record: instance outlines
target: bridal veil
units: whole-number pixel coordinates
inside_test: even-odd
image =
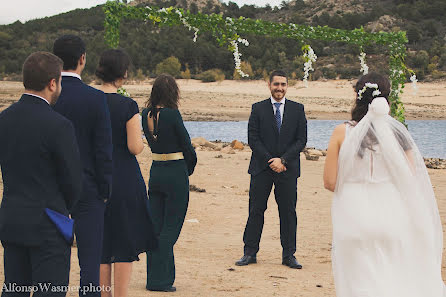
[[[346,127],[346,136],[339,153],[337,182],[332,208],[333,232],[333,270],[338,297],[436,297],[445,296],[441,272],[443,241],[442,227],[435,197],[424,161],[416,145],[405,126],[388,115],[389,106],[385,98],[379,97],[374,99],[370,105],[367,113],[355,127]]]

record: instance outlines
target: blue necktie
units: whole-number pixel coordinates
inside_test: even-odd
[[[275,116],[276,123],[278,130],[279,134],[280,133],[281,123],[281,114],[280,109],[281,103],[273,103],[276,109]]]

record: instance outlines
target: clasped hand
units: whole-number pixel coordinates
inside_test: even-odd
[[[272,158],[268,161],[269,165],[269,166],[274,172],[279,173],[286,171],[288,169],[282,163],[280,158]]]

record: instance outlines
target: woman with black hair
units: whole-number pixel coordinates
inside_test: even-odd
[[[147,290],[154,291],[172,292],[177,289],[173,286],[175,278],[175,268],[173,248],[180,234],[188,206],[189,196],[189,177],[193,172],[197,159],[195,151],[191,144],[190,138],[178,109],[179,97],[179,88],[173,77],[169,75],[163,74],[157,77],[153,85],[151,94],[142,113],[143,118],[142,122],[145,135],[151,149],[153,162],[150,172],[150,177],[148,185],[149,207],[152,217],[155,230],[158,237],[159,244],[158,248],[147,253]]]
[[[104,222],[104,234],[102,260],[100,270],[100,284],[106,288],[111,285],[111,279],[112,263],[114,263],[114,297],[128,296],[128,287],[130,280],[133,261],[138,261],[140,253],[146,252],[154,248],[157,242],[153,229],[152,222],[147,207],[147,196],[145,184],[135,155],[142,152],[144,147],[142,139],[139,109],[137,103],[130,98],[117,94],[117,89],[121,87],[127,77],[130,62],[128,57],[122,50],[107,50],[102,55],[96,73],[97,77],[102,80],[101,90],[105,92],[110,113],[112,128],[113,152],[113,181],[111,198],[107,201]],[[105,290],[101,293],[101,297],[112,296],[110,291]]]
[[[391,117],[388,99],[391,93],[390,84],[387,78],[376,73],[371,73],[360,77],[355,88],[356,96],[352,114],[352,120],[336,127],[330,140],[324,170],[324,184],[327,189],[334,192],[332,207],[333,238],[332,251],[333,272],[337,297],[377,296],[382,297],[417,297],[421,296],[438,297],[446,296],[444,284],[441,278],[441,268],[443,236],[442,227],[434,193],[423,159],[415,143],[404,125]]]

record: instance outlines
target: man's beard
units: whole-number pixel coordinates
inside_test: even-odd
[[[56,103],[61,93],[61,90],[57,90],[56,92],[52,94],[51,99],[51,104],[53,107]]]
[[[273,95],[272,93],[273,98],[278,99],[282,99],[284,96],[285,95],[284,92],[280,91],[275,91],[274,93],[273,91]],[[282,95],[280,96],[277,95]]]

